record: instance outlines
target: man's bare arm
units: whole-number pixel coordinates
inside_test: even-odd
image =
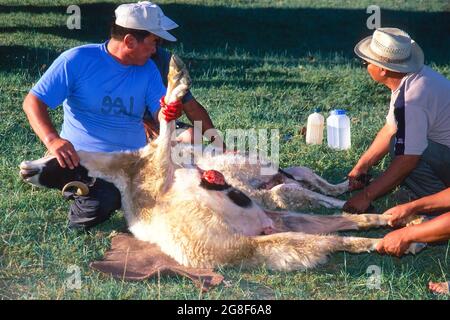
[[[421,198],[408,204],[413,208],[414,213],[427,213],[439,211],[444,210],[450,210],[450,188],[447,189],[432,195]]]
[[[417,155],[400,155],[395,157],[391,164],[385,172],[362,191],[351,198],[346,202],[343,209],[348,212],[359,213],[364,212],[369,207],[371,202],[393,189],[401,183],[417,165],[421,157]]]
[[[404,219],[408,217],[416,214],[429,213],[440,211],[445,211],[450,210],[450,188],[446,189],[433,195],[428,196],[406,203],[398,205],[385,211],[383,214],[389,216],[389,225],[394,226],[398,226],[404,223]]]
[[[50,153],[56,156],[61,167],[65,168],[67,166],[72,169],[79,164],[79,158],[72,144],[67,140],[61,138],[52,123],[47,110],[49,108],[42,101],[32,94],[30,92],[26,97],[23,103],[23,109],[26,114],[32,128],[37,135],[47,148]]]
[[[400,155],[396,156],[390,165],[385,172],[368,186],[364,191],[371,200],[374,200],[389,192],[400,184],[416,167],[420,159],[420,155]]]
[[[450,238],[450,212],[448,212],[421,224],[412,226],[406,228],[408,242],[423,242],[427,243],[434,242],[449,240]]]
[[[195,98],[193,98],[184,104],[184,110],[189,120],[194,124],[195,121],[200,121],[202,124],[202,132],[206,137],[208,139],[212,142],[218,146],[223,146],[225,150],[225,145],[222,138],[219,133],[215,129],[213,123],[206,110]]]
[[[377,163],[389,152],[391,137],[396,133],[396,129],[386,124],[378,133],[376,137],[367,151],[363,154],[358,162],[352,170],[348,175],[351,184],[356,184],[352,189],[358,189],[364,187],[361,185],[356,182],[358,177],[362,174],[366,174],[371,167]]]
[[[450,240],[450,212],[448,212],[427,222],[417,225],[406,227],[388,233],[377,245],[376,250],[383,255],[384,253],[397,256],[403,255],[411,243],[429,243]]]
[[[389,151],[391,138],[396,132],[395,128],[387,124],[378,132],[376,137],[369,148],[364,154],[358,162],[359,163],[370,168],[381,160]]]
[[[194,98],[192,98],[192,99],[185,103],[184,104],[184,110],[186,115],[191,122],[194,123],[194,121],[201,121],[202,123],[202,133],[214,127],[213,123],[204,107]]]

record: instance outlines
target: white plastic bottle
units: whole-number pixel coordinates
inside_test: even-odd
[[[313,113],[309,116],[307,121],[306,138],[306,143],[309,144],[322,144],[323,138],[324,122],[324,118],[319,112],[320,110],[316,108]]]
[[[327,119],[327,142],[329,147],[334,149],[343,150],[348,150],[351,146],[351,142],[350,119],[346,114],[345,110],[338,109],[332,111]]]

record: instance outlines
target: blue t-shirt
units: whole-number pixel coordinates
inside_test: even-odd
[[[72,142],[76,150],[96,152],[109,152],[127,150],[135,150],[146,145],[146,137],[142,119],[146,109],[156,118],[159,110],[159,100],[166,92],[159,72],[152,59],[142,66],[120,64],[107,52],[107,42],[102,44],[93,44],[77,47],[64,52],[59,56],[32,89],[31,93],[37,97],[49,107],[53,109],[62,103],[64,110],[64,120],[60,136]]]

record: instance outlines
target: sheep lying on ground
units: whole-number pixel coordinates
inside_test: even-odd
[[[26,161],[21,164],[21,175],[24,180],[35,185],[61,189],[74,185],[80,187],[80,192],[87,192],[87,187],[79,182],[90,183],[97,176],[115,184],[121,193],[123,211],[130,230],[138,239],[158,244],[162,251],[183,265],[195,267],[215,267],[221,265],[241,265],[245,267],[254,267],[264,265],[273,270],[303,270],[324,262],[328,254],[337,251],[347,251],[355,253],[372,251],[379,239],[337,236],[324,234],[341,230],[356,230],[387,225],[387,217],[374,214],[325,216],[293,213],[289,211],[274,211],[269,209],[291,209],[300,205],[323,204],[329,207],[342,207],[342,201],[315,193],[302,187],[302,182],[328,194],[338,194],[347,190],[347,183],[332,186],[309,170],[298,168],[290,168],[287,175],[283,173],[263,178],[259,173],[259,166],[247,164],[228,166],[226,158],[236,156],[228,154],[200,160],[195,166],[178,166],[171,159],[171,135],[174,130],[174,122],[161,123],[160,137],[138,151],[115,153],[91,153],[79,151],[81,165],[73,170],[60,168],[53,156],[34,161]],[[190,81],[184,64],[175,56],[171,61],[166,99],[170,102],[181,98],[189,87]],[[412,245],[410,250],[415,251],[417,245]]]

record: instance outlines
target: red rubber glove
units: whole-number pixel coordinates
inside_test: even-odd
[[[163,96],[160,100],[161,111],[164,116],[164,119],[168,122],[175,120],[181,116],[182,114],[183,106],[182,101],[178,100],[172,103],[166,104],[165,101],[165,96]]]

